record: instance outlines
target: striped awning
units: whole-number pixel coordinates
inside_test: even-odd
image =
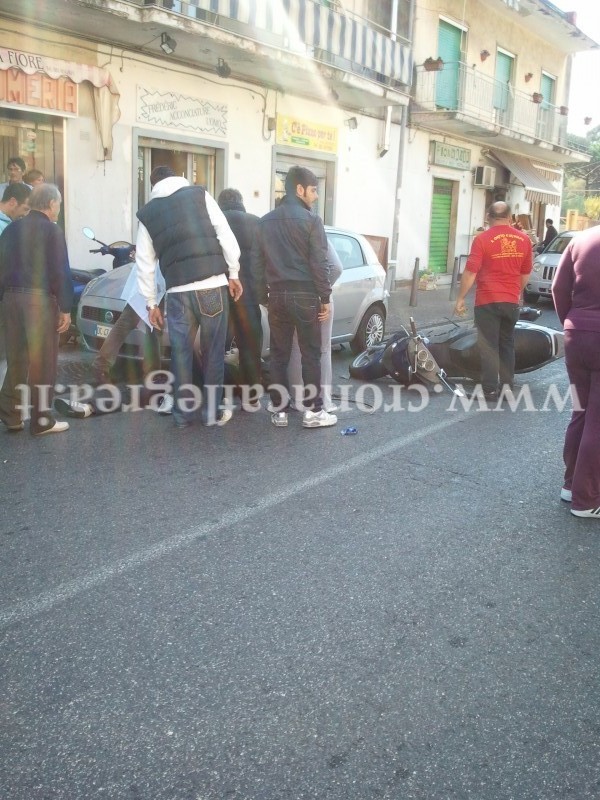
[[[280,36],[290,51],[303,53],[318,58],[318,51],[334,56],[410,87],[412,77],[412,63],[411,48],[407,43],[393,40],[391,36],[370,27],[365,23],[312,0],[281,0],[277,3],[264,0],[185,0],[188,4],[251,26],[260,40],[260,29]]]
[[[560,205],[560,194],[550,181],[545,178],[533,165],[531,161],[526,158],[500,151],[492,151],[491,155],[508,169],[512,174],[525,188],[525,196],[529,201],[555,205]]]

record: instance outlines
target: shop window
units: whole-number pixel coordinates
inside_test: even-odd
[[[64,122],[62,118],[57,116],[43,115],[4,108],[0,108],[0,183],[7,182],[6,165],[9,158],[16,156],[21,157],[26,165],[26,172],[32,169],[41,171],[46,182],[56,183],[64,198],[64,187],[63,132]],[[67,209],[62,203],[59,224],[64,228]]]
[[[3,181],[7,181],[9,177],[5,174],[6,164],[10,157],[19,156],[25,161],[26,170],[37,169],[42,172],[47,182],[57,183],[61,189],[64,175],[63,158],[63,118],[40,115],[0,108],[0,173]]]

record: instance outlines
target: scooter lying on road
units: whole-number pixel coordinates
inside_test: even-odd
[[[72,268],[70,272],[74,290],[74,296],[71,311],[71,323],[68,330],[60,335],[60,344],[64,345],[71,341],[76,342],[79,336],[79,331],[76,324],[77,316],[77,309],[84,289],[94,279],[106,273],[105,269],[100,268],[89,270]],[[108,255],[113,257],[113,269],[135,261],[135,245],[125,241],[117,241],[108,245],[95,238],[95,234],[92,228],[84,227],[83,232],[86,237],[100,244],[100,248],[90,250],[89,252],[95,254]]]
[[[437,381],[423,380],[424,373],[435,375],[437,367],[443,384],[451,388],[446,379],[465,379],[477,382],[480,377],[480,360],[477,344],[477,331],[471,324],[451,322],[424,328],[418,334],[411,317],[412,334],[405,330],[393,334],[382,344],[369,348],[355,358],[349,369],[351,377],[370,382],[388,376],[405,386],[416,381],[427,384]],[[520,319],[515,328],[515,373],[522,374],[538,369],[555,360],[564,356],[564,344],[562,332]],[[414,369],[419,362],[430,369]],[[529,317],[529,309],[524,311]]]
[[[383,351],[380,363],[397,382],[407,386],[416,381],[430,387],[443,386],[456,396],[464,396],[464,392],[460,388],[451,386],[448,382],[445,370],[437,363],[428,346],[428,340],[422,335],[418,333],[414,319],[410,317],[410,324],[411,332],[405,331],[401,334],[392,336]]]

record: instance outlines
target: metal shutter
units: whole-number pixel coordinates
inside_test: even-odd
[[[447,273],[449,236],[451,218],[453,181],[435,178],[432,201],[428,269],[436,273]]]

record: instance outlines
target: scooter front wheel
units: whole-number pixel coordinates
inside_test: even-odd
[[[384,345],[376,348],[371,348],[362,352],[354,359],[349,368],[349,373],[352,378],[368,381],[376,380],[383,377],[387,374],[387,370],[381,360],[385,349]]]

